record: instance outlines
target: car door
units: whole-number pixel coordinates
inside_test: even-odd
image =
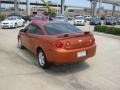
[[[33,32],[29,34],[29,36],[31,40],[30,46],[30,50],[34,53],[36,53],[36,48],[40,42],[42,45],[43,40],[42,37],[44,34],[44,33],[41,29],[41,28],[34,24],[30,24],[32,25]]]
[[[31,50],[31,34],[34,33],[34,29],[32,28],[32,24],[30,24],[25,28],[25,32],[21,35],[23,36],[21,36],[23,45],[28,49]]]

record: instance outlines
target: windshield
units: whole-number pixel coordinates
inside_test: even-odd
[[[56,19],[64,19],[64,17],[60,16],[56,17],[54,18]]]
[[[115,18],[113,17],[108,17],[107,20],[115,20]]]
[[[92,20],[99,20],[101,19],[97,17],[93,17]]]
[[[13,17],[9,17],[9,18],[6,19],[8,20],[15,20],[17,19]]]
[[[75,17],[75,19],[84,19],[84,17],[80,17],[79,16]]]
[[[46,24],[45,27],[46,32],[50,35],[54,35],[68,33],[78,33],[82,32],[82,31],[73,25],[66,23],[48,23],[50,24]]]

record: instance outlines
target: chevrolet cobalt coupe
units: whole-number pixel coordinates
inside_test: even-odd
[[[72,63],[84,60],[86,60],[86,59],[94,56],[96,51],[96,46],[94,36],[89,32],[84,32],[72,25],[65,22],[49,22],[51,21],[45,22],[37,20],[33,20],[27,27],[24,28],[26,29],[21,29],[18,36],[18,45],[20,49],[26,48],[37,56],[38,58],[39,65],[43,68],[47,68],[50,63],[59,64],[63,64]]]

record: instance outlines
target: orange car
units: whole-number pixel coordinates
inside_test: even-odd
[[[39,64],[42,68],[46,68],[49,64],[49,63],[60,64],[64,64],[76,62],[81,61],[94,56],[96,52],[96,48],[95,39],[93,35],[89,32],[84,32],[79,29],[76,27],[68,23],[62,22],[52,22],[48,21],[48,22],[36,20],[34,20],[26,27],[24,28],[26,29],[21,29],[18,36],[18,45],[20,49],[26,48],[32,52],[36,55],[37,55]]]

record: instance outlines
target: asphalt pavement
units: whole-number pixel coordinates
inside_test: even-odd
[[[17,46],[17,36],[20,29],[20,28],[16,29],[0,29],[0,90],[120,90],[120,40],[118,39],[108,37],[99,35],[95,35],[97,46],[97,51],[95,57],[87,59],[86,61],[72,64],[64,65],[52,65],[49,69],[45,70],[44,70],[38,66],[37,59],[34,55],[27,50],[20,50]],[[83,30],[88,30],[92,31],[94,27],[87,24],[85,25],[87,26],[78,26]]]

